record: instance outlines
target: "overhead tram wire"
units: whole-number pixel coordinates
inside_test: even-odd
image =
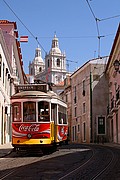
[[[37,42],[45,53],[46,55],[47,53],[41,44],[38,40],[38,39],[28,28],[17,15],[9,5],[5,0],[2,1],[6,4],[6,5],[11,11],[15,16],[21,23],[25,28]]]
[[[99,21],[103,21],[111,19],[120,17],[120,15],[115,15],[117,16],[112,16],[107,18],[99,19]]]
[[[100,43],[101,37],[105,37],[104,36],[100,36],[100,33],[98,23],[100,21],[95,15],[91,7],[89,2],[87,1],[89,0],[86,0],[86,1],[93,16],[95,20],[96,24],[97,31],[98,43],[98,58],[100,58]]]
[[[102,37],[106,37],[104,36],[100,36],[99,28],[98,23],[98,22],[108,20],[113,18],[117,18],[120,17],[120,15],[113,16],[106,18],[100,19],[96,18],[96,17],[91,7],[89,2],[87,1],[89,0],[86,0],[86,1],[93,16],[96,22],[97,31],[98,35],[98,42],[99,40],[98,47],[98,57],[100,57],[100,40]],[[90,0],[90,1],[91,1],[92,0]]]

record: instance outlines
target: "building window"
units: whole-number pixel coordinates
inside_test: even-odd
[[[77,137],[76,126],[73,126],[72,129],[72,140],[75,141],[77,140]]]
[[[75,107],[75,112],[74,113],[76,118],[77,116],[77,107]]]
[[[80,125],[78,123],[78,132],[80,132]]]
[[[60,59],[57,59],[57,67],[60,67]]]
[[[42,70],[41,66],[39,69],[39,72],[43,71]]]
[[[74,88],[74,103],[77,103],[76,96],[76,85]]]
[[[105,117],[98,117],[98,134],[105,134]]]
[[[83,140],[86,141],[86,126],[84,122],[83,125]]]
[[[83,114],[86,112],[85,101],[83,104]]]
[[[83,83],[83,92],[82,93],[84,97],[85,95],[85,81],[84,79],[82,85]]]

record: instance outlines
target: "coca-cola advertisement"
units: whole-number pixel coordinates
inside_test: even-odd
[[[44,138],[50,138],[50,123],[39,124],[35,123],[13,123],[12,126],[12,136],[18,138],[18,137],[21,138],[27,138],[27,135],[30,134],[32,138],[37,138],[35,139]]]
[[[58,140],[61,141],[68,139],[67,138],[68,131],[68,127],[63,125],[59,126],[58,127]]]

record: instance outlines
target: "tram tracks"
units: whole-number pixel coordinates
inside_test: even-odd
[[[97,174],[93,177],[92,178],[91,180],[98,180],[100,178],[101,180],[101,176],[104,176],[106,171],[108,170],[114,161],[115,160],[115,156],[112,150],[109,149],[109,151],[111,154],[111,158],[109,162],[108,162],[104,168],[105,169],[99,170],[101,171],[97,173],[99,174]]]
[[[97,180],[105,177],[105,173],[110,169],[113,164],[113,161],[115,165],[116,161],[116,160],[114,152],[110,149],[103,147],[99,147],[99,151],[101,148],[101,150],[103,149],[102,155],[103,154],[104,156],[102,157],[101,157],[99,161],[95,161],[97,160],[96,157],[98,156],[98,152],[95,151],[97,150],[92,147],[91,149],[92,151],[92,156],[85,162],[81,165],[79,166],[75,169],[70,172],[59,178],[59,180],[73,179],[75,178],[76,179],[80,179],[93,180]],[[109,159],[104,161],[104,164],[102,159],[105,155],[105,154],[110,158],[106,158]],[[93,166],[91,165],[94,164]],[[96,166],[97,168],[94,167]]]
[[[29,179],[30,177],[32,178],[44,180],[45,179],[59,180],[76,179],[95,180],[104,179],[109,173],[109,171],[113,172],[112,171],[118,162],[119,151],[116,157],[116,152],[114,149],[103,146],[97,146],[91,145],[93,146],[83,146],[86,148],[76,147],[68,147],[68,149],[61,149],[57,152],[53,153],[54,154],[38,157],[32,157],[28,155],[27,157],[18,157],[14,159],[8,159],[9,164],[9,168],[11,163],[11,169],[9,169],[5,170],[5,166],[3,166],[3,172],[2,175],[0,170],[0,178],[1,180],[6,179],[20,179],[24,176]],[[12,167],[12,163],[14,164],[19,162],[19,166],[16,168]],[[25,176],[27,175],[27,171],[30,171],[29,176]],[[28,169],[32,169],[34,171],[32,171]]]
[[[68,176],[70,176],[75,173],[79,170],[81,170],[79,169],[85,166],[86,166],[87,162],[88,164],[94,156],[94,152],[95,153],[91,148],[92,152],[92,154],[87,161],[86,161],[81,165],[75,169],[65,175],[58,179],[61,180],[68,178]]]

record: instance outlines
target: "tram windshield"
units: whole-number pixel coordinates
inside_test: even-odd
[[[60,105],[58,107],[58,118],[59,124],[67,124],[67,117],[66,108]]]
[[[49,102],[44,101],[40,101],[39,103],[38,101],[38,121],[44,121],[42,122],[46,121],[44,122],[49,121],[50,121],[50,117],[49,108]]]
[[[29,101],[27,102],[23,102],[23,122],[35,122],[36,120],[36,105],[35,107],[36,103],[34,102]]]

